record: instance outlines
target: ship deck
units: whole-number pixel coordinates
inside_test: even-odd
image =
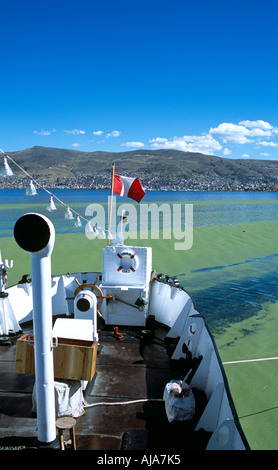
[[[76,419],[75,429],[77,450],[104,450],[179,451],[190,449],[205,449],[211,434],[201,430],[197,432],[193,431],[206,403],[204,393],[193,388],[196,404],[196,415],[191,421],[169,423],[165,411],[165,406],[162,399],[165,386],[169,380],[184,378],[184,371],[170,360],[164,340],[165,330],[160,324],[155,330],[153,339],[140,336],[138,331],[119,327],[119,332],[124,336],[120,340],[114,337],[112,329],[102,329],[99,333],[99,342],[96,373],[86,389],[85,399],[87,404],[84,414]],[[36,416],[32,411],[32,394],[34,383],[34,376],[14,373],[14,367],[16,348],[16,338],[10,345],[0,345],[0,449],[11,448],[25,449],[34,448],[37,436],[36,425]]]

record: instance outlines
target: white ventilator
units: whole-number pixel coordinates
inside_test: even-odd
[[[150,283],[152,267],[152,250],[148,247],[144,247],[122,246],[115,245],[111,246],[107,246],[103,249],[102,264],[102,282],[100,286],[106,295],[111,295],[112,299],[106,299],[101,310],[103,316],[107,324],[145,326],[148,309],[148,304]]]
[[[52,445],[56,440],[55,409],[54,373],[53,358],[52,325],[51,275],[51,261],[50,257],[53,249],[55,237],[55,233],[53,225],[51,221],[42,215],[33,213],[28,213],[21,217],[16,223],[14,229],[14,236],[16,241],[21,248],[29,252],[31,256],[31,261],[33,293],[33,322],[35,357],[35,381],[37,406],[38,440],[41,445]]]

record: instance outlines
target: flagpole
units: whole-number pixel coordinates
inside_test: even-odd
[[[111,228],[112,210],[113,195],[114,185],[114,179],[115,167],[115,163],[113,163],[112,170],[112,174],[111,189],[110,206],[109,213],[109,217],[108,234],[108,245],[112,244],[111,243],[110,235],[111,233]]]

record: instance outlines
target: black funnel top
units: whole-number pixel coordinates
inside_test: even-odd
[[[37,214],[27,214],[18,219],[14,228],[14,237],[19,246],[23,249],[29,252],[37,252],[41,250],[46,247],[50,239],[50,228],[46,220]]]

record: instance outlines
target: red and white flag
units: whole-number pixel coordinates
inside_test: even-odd
[[[125,196],[133,199],[139,203],[144,196],[145,192],[138,178],[127,177],[115,174],[114,175],[114,183],[113,192],[121,196]]]

